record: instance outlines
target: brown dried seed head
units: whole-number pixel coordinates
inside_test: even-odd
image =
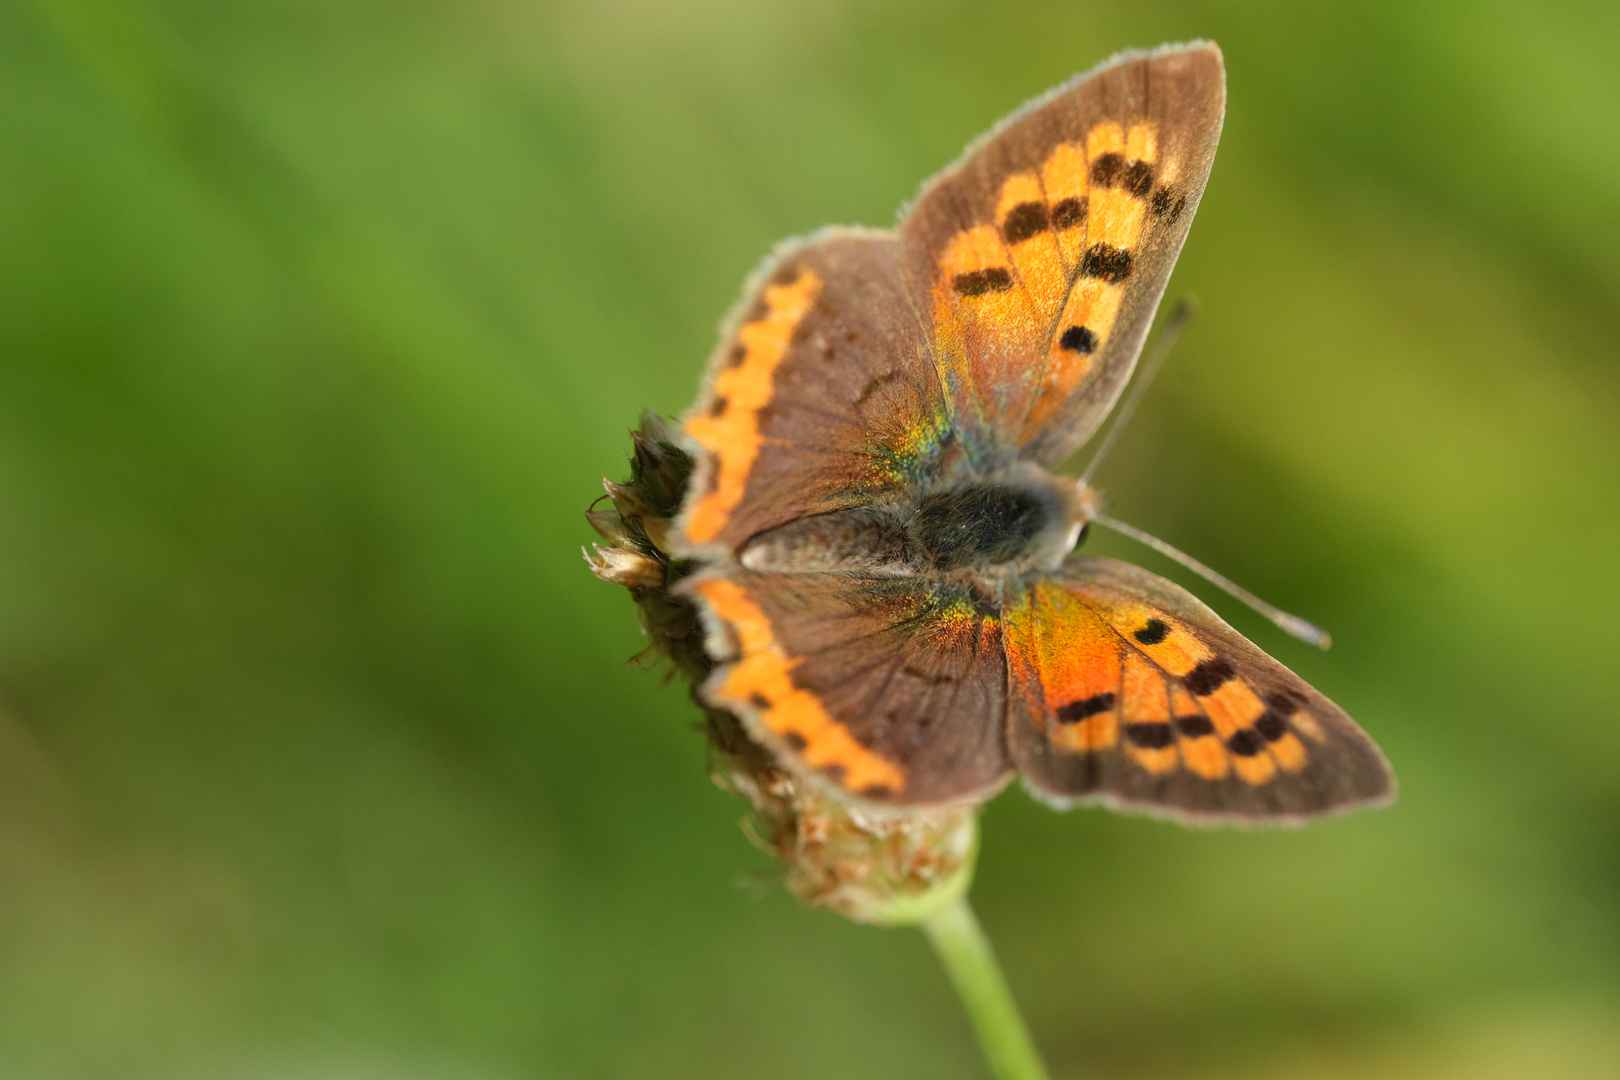
[[[630,588],[661,587],[665,580],[665,569],[663,564],[656,559],[629,548],[621,547],[604,548],[598,545],[592,545],[596,554],[583,553],[594,574],[603,580]]]
[[[584,513],[588,522],[597,533],[604,539],[615,545],[622,545],[630,539],[630,532],[622,516],[614,510],[602,511],[588,510]]]

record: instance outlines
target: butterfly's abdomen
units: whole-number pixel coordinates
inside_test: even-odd
[[[909,575],[922,565],[921,553],[904,526],[900,513],[887,508],[865,507],[810,516],[767,531],[752,538],[739,553],[740,562],[751,571],[771,573],[820,573],[859,572],[884,575]]]

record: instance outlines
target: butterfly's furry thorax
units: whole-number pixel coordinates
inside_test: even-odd
[[[957,478],[902,493],[896,498],[805,517],[758,534],[743,545],[738,556],[743,567],[761,573],[811,573],[844,572],[892,576],[925,575],[983,579],[985,588],[1030,572],[1057,570],[1098,508],[1096,493],[1068,478],[1054,475],[1030,461],[1005,470]]]

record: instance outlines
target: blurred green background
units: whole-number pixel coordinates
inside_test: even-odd
[[[988,808],[976,902],[1057,1077],[1599,1077],[1620,1064],[1620,8],[1613,4],[883,3],[614,0],[569,6],[508,0],[5,0],[0,5],[0,1075],[35,1078],[982,1077],[965,1019],[919,934],[859,927],[795,907],[737,828],[743,805],[711,787],[684,691],[622,664],[641,644],[627,597],[585,572],[583,508],[623,463],[638,410],[682,411],[742,277],[778,238],[830,222],[885,224],[918,183],[1019,102],[1121,48],[1208,35],[1225,48],[1231,101],[1222,149],[1170,294],[1197,293],[1204,310],[1102,478],[1119,512],[1335,633],[1336,649],[1319,655],[1194,583],[1233,622],[1344,705],[1384,746],[1404,786],[1397,807],[1291,833],[1198,833],[1095,811],[1054,814],[1013,789]],[[1092,546],[1170,572],[1160,558],[1101,536]]]

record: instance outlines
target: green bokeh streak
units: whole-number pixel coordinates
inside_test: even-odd
[[[971,1035],[918,935],[853,927],[736,885],[766,865],[733,827],[741,807],[709,787],[684,695],[619,664],[639,646],[627,603],[584,573],[582,508],[602,472],[617,476],[639,408],[682,409],[742,275],[778,238],[832,221],[883,224],[922,178],[1023,99],[1120,48],[1209,35],[1226,49],[1232,101],[1222,151],[1171,292],[1197,292],[1203,313],[1102,477],[1117,512],[1334,632],[1335,650],[1318,656],[1200,588],[1237,625],[1344,704],[1386,746],[1404,785],[1397,808],[1296,833],[1200,834],[1094,812],[1057,815],[1012,792],[988,810],[975,901],[1055,1076],[1598,1076],[1620,1052],[1620,725],[1612,672],[1620,647],[1620,185],[1620,19],[1610,5],[844,4],[473,4],[43,0],[0,6],[0,1069],[31,1076],[979,1076]],[[1172,573],[1152,556],[1099,536],[1094,547]]]

